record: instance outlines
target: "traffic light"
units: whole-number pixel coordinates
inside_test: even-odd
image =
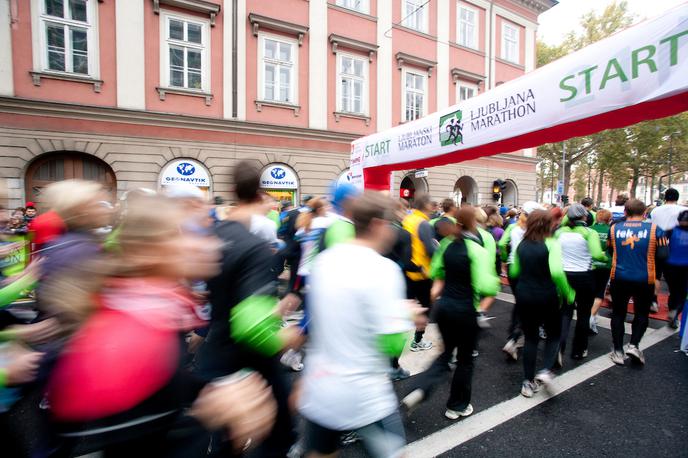
[[[494,180],[493,183],[493,198],[495,201],[499,201],[501,194],[502,189],[501,186],[501,180]]]
[[[493,181],[493,199],[497,201],[501,198],[502,194],[506,189],[507,185],[506,181],[499,179]]]
[[[562,205],[564,206],[568,205],[569,201],[569,196],[567,195],[562,195],[561,198]]]

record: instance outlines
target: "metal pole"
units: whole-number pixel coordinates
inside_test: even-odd
[[[562,196],[567,194],[567,190],[565,180],[565,175],[566,153],[566,146],[565,142],[562,142],[562,168],[561,166],[562,171],[561,175],[562,187],[562,195],[560,196],[561,206],[564,207],[564,204]]]

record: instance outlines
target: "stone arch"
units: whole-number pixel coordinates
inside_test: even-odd
[[[506,187],[502,194],[502,204],[508,207],[512,205],[516,207],[519,203],[518,191],[518,187],[514,180],[510,179],[505,179]]]
[[[465,175],[462,176],[455,182],[454,189],[452,196],[456,204],[459,205],[466,203],[473,205],[478,205],[478,190],[479,190],[477,182],[471,176]]]

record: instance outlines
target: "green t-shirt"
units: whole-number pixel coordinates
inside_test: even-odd
[[[591,228],[599,234],[600,241],[601,245],[603,251],[607,252],[607,242],[609,234],[610,227],[608,224],[596,223]],[[593,260],[593,269],[604,268],[611,269],[612,259],[608,254],[608,260],[604,262]]]
[[[325,248],[329,248],[339,243],[344,243],[354,239],[355,237],[355,229],[353,223],[342,219],[338,219],[330,225],[326,231],[324,242]]]

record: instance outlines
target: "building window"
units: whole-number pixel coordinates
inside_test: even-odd
[[[426,82],[427,76],[422,74],[416,73],[409,71],[403,71],[404,82],[403,107],[403,121],[411,121],[420,118],[426,114]]]
[[[163,27],[163,66],[162,73],[163,77],[162,86],[196,90],[209,92],[209,58],[208,53],[210,48],[208,32],[209,24],[200,20],[193,20],[175,15],[162,14],[161,18]]]
[[[94,53],[95,49],[94,30],[96,0],[40,0],[40,7],[39,22],[41,41],[42,70],[70,73],[87,76],[92,76],[96,71]]]
[[[474,49],[478,49],[478,21],[479,15],[477,10],[464,6],[459,6],[457,12],[458,19],[457,38],[458,45]]]
[[[476,87],[463,84],[457,84],[457,94],[458,102],[461,102],[471,98],[477,95],[477,89]]]
[[[339,77],[338,86],[338,104],[337,111],[365,115],[367,111],[367,80],[368,60],[364,58],[359,58],[344,54],[338,54],[338,73]]]
[[[426,33],[428,32],[428,13],[427,8],[428,0],[402,0],[403,9],[402,10],[402,23],[403,25],[412,29]]]
[[[261,35],[259,42],[259,70],[261,81],[260,87],[261,92],[260,98],[265,101],[269,101],[292,104],[296,104],[296,83],[295,78],[297,61],[296,54],[297,46],[295,41],[269,36]]]
[[[517,27],[508,23],[504,22],[502,29],[502,58],[508,61],[515,63],[519,63],[519,31]]]
[[[339,6],[356,11],[367,14],[369,13],[369,0],[337,0],[336,3]]]

